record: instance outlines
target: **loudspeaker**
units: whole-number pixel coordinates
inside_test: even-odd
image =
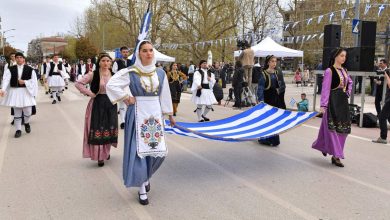
[[[375,47],[376,39],[376,25],[377,23],[373,21],[360,21],[358,27],[360,31],[360,32],[358,36],[358,46],[363,47]]]
[[[341,25],[329,24],[330,25],[325,25],[324,30],[324,40],[323,47],[325,48],[330,47],[337,48],[335,47],[340,47],[341,33]]]
[[[347,59],[345,65],[346,68],[350,71],[373,71],[374,69],[375,49],[375,47],[355,47],[351,48],[347,48]]]
[[[378,119],[374,114],[370,113],[364,113],[363,116],[363,127],[368,128],[373,128],[377,127],[377,123]],[[361,123],[360,122],[360,113],[357,118],[357,124]]]
[[[338,48],[336,47],[324,47],[323,50],[322,64],[323,70],[327,69],[329,66],[332,51],[336,50]]]

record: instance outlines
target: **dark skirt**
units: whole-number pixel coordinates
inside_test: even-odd
[[[181,94],[182,90],[181,85],[179,82],[180,81],[172,81],[174,82],[170,82],[169,85],[171,94],[172,102],[175,103],[180,103]]]
[[[347,94],[343,91],[344,90],[340,88],[335,90],[331,90],[329,98],[328,109],[328,115],[327,113],[328,121],[328,126],[329,130],[332,130],[342,134],[350,134],[351,130],[351,124],[350,115],[349,111],[348,98]]]
[[[98,94],[94,99],[91,116],[90,131],[89,133],[88,144],[95,145],[100,145],[117,143],[118,135],[118,125],[117,106],[112,104],[106,94]]]
[[[269,90],[265,90],[264,93],[264,102],[269,105],[279,108],[283,108],[283,105],[280,99],[280,97],[278,93],[276,88],[270,88]],[[277,135],[267,138],[263,138],[259,139],[259,143],[262,144],[272,146],[277,146],[280,144],[280,140],[279,135]]]

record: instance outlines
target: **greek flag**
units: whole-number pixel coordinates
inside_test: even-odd
[[[150,9],[150,2],[148,5],[148,8],[145,14],[144,14],[142,23],[140,27],[140,32],[137,39],[136,44],[135,50],[133,51],[137,51],[139,49],[138,46],[139,42],[146,39],[146,37],[147,37],[150,24],[152,16],[152,13]],[[132,56],[131,63],[132,64],[134,64],[136,59],[136,56]]]
[[[174,127],[168,126],[169,121],[166,121],[165,129],[166,133],[196,138],[230,142],[249,141],[271,137],[286,131],[302,124],[319,114],[316,112],[298,112],[281,109],[268,105],[264,103],[260,103],[254,107],[237,115],[224,119],[215,121],[199,123],[193,123],[177,122]]]

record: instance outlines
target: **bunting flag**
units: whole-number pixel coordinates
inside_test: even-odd
[[[332,23],[332,20],[335,14],[334,13],[333,11],[329,16],[329,23]]]
[[[385,4],[384,6],[383,4],[379,6],[378,11],[378,17],[380,17],[380,15],[385,8]]]
[[[364,15],[366,15],[369,11],[372,6],[370,4],[366,4],[365,11],[364,10]]]
[[[305,40],[306,36],[304,34],[302,37],[302,42],[301,40],[302,44]]]
[[[324,15],[320,15],[318,18],[318,24],[320,24],[322,20]]]
[[[310,25],[311,21],[312,23],[313,18],[311,18],[307,20],[307,25]]]
[[[311,39],[312,35],[308,35],[306,39],[306,41],[309,41]]]
[[[321,33],[319,37],[320,40],[324,35],[324,33]]]
[[[312,37],[313,40],[316,36],[317,38],[317,34],[314,34]]]
[[[300,36],[297,36],[296,39],[296,41],[294,42],[298,43],[300,38]]]
[[[293,27],[292,25],[293,30],[299,22],[294,22]]]
[[[248,110],[228,118],[215,121],[199,123],[194,123],[176,122],[175,127],[168,126],[169,122],[167,119],[165,122],[165,131],[170,134],[174,134],[188,137],[211,140],[232,142],[257,140],[262,139],[280,134],[296,127],[304,123],[318,115],[318,112],[299,112],[281,109],[262,103],[261,103]]]
[[[152,16],[152,13],[150,9],[151,4],[149,2],[148,7],[146,13],[144,14],[142,23],[140,27],[140,32],[137,39],[136,43],[136,47],[135,50],[136,52],[139,48],[138,47],[138,43],[143,40],[146,39],[148,32]],[[132,56],[131,64],[134,64],[136,59],[136,56]]]
[[[289,29],[290,24],[287,24],[285,27],[284,31],[287,31],[288,27]]]
[[[341,19],[344,20],[345,18],[345,14],[346,16],[347,9],[342,9],[341,12]]]

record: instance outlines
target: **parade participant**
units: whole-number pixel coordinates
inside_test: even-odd
[[[62,62],[59,62],[59,56],[55,53],[52,58],[53,60],[48,67],[46,73],[46,81],[47,81],[52,94],[53,99],[52,104],[56,104],[57,100],[61,102],[61,98],[60,95],[62,92],[65,85],[65,82],[63,78],[66,74],[66,71],[64,66]]]
[[[232,86],[234,90],[235,103],[232,107],[241,108],[242,104],[241,96],[243,87],[244,79],[244,69],[243,69],[241,61],[237,60],[236,62],[235,69],[232,81]]]
[[[46,81],[46,73],[48,65],[50,65],[50,57],[46,57],[44,61],[41,66],[41,73],[43,85],[45,89],[45,94],[49,94],[49,87],[47,82]]]
[[[82,78],[87,72],[86,71],[86,65],[84,63],[83,59],[81,59],[80,58],[79,63],[76,67],[76,73],[77,75],[76,80],[78,80]]]
[[[322,84],[321,101],[321,113],[323,113],[322,121],[317,140],[313,143],[312,147],[322,152],[325,157],[328,154],[332,155],[331,161],[335,166],[344,167],[344,166],[340,159],[344,159],[344,147],[347,136],[351,131],[351,122],[349,114],[348,98],[351,94],[353,87],[353,82],[343,65],[345,62],[347,54],[346,49],[341,48],[332,51],[329,67],[325,70]]]
[[[69,89],[68,88],[70,77],[71,66],[69,64],[66,59],[62,59],[63,65],[64,63],[65,70],[65,74],[64,78],[65,84],[65,89]]]
[[[89,158],[92,160],[98,161],[98,166],[100,167],[104,166],[104,161],[110,159],[110,152],[111,146],[117,147],[118,129],[117,106],[111,103],[106,93],[106,87],[107,83],[113,74],[111,71],[112,60],[108,54],[102,54],[99,58],[97,68],[95,71],[85,74],[83,78],[79,80],[75,83],[76,88],[82,93],[91,97],[86,110],[84,128],[83,153],[83,158]],[[85,84],[90,84],[90,89],[85,88]]]
[[[197,105],[197,109],[195,111],[197,114],[199,122],[210,121],[206,116],[211,109],[212,111],[212,105],[218,103],[213,93],[213,87],[216,82],[214,74],[210,72],[207,68],[207,60],[201,60],[199,64],[200,68],[194,73],[193,81],[191,89],[192,93],[192,102]]]
[[[1,105],[13,107],[14,111],[14,121],[16,129],[15,138],[19,138],[21,135],[22,117],[22,113],[23,115],[26,134],[31,132],[31,128],[29,123],[30,117],[32,114],[32,106],[36,105],[35,97],[37,96],[38,84],[35,71],[32,68],[25,64],[25,58],[23,54],[19,52],[15,54],[17,65],[14,65],[5,70],[2,87],[0,91],[0,97],[6,97],[2,100]]]
[[[280,101],[279,90],[280,89],[278,76],[278,72],[276,68],[277,63],[277,59],[274,55],[270,55],[266,57],[263,70],[260,76],[257,93],[258,101],[263,102],[267,104],[275,107],[282,108],[282,102]],[[280,140],[279,135],[275,135],[275,136],[263,139],[259,139],[258,141],[260,144],[272,146],[277,146],[280,144]]]
[[[93,62],[92,64],[91,58],[89,58],[87,59],[86,68],[86,73],[90,73],[89,72],[95,71],[96,67],[96,66]]]
[[[15,53],[10,53],[9,58],[10,58],[9,62],[6,63],[4,69],[4,73],[5,71],[6,70],[11,67],[17,65],[16,56],[15,58]]]
[[[375,102],[375,107],[377,112],[377,116],[379,117],[381,110],[381,105],[383,94],[383,88],[385,71],[386,72],[388,68],[388,64],[386,59],[381,59],[378,66],[377,75],[373,80],[376,85]]]
[[[251,88],[252,80],[252,69],[254,65],[254,52],[251,48],[248,42],[245,42],[245,48],[241,53],[239,57],[239,59],[243,65],[244,69],[244,78],[245,80],[248,84],[249,88]]]
[[[140,41],[136,48],[134,55],[136,59],[134,66],[119,71],[111,78],[107,85],[107,94],[113,103],[123,100],[128,105],[128,109],[126,113],[125,138],[123,170],[123,174],[124,182],[127,187],[139,187],[139,200],[140,204],[145,205],[149,204],[147,193],[150,189],[150,179],[160,166],[164,159],[167,152],[165,145],[161,142],[165,135],[161,126],[162,114],[169,115],[169,119],[172,127],[175,123],[172,110],[172,104],[168,81],[165,72],[155,67],[156,60],[152,44],[148,41]],[[126,94],[125,87],[130,87],[130,94]],[[139,130],[145,128],[144,132],[150,132],[153,134],[145,134]],[[142,151],[146,145],[149,151]],[[141,134],[144,134],[144,138],[139,138]],[[149,146],[154,146],[151,150]]]
[[[114,64],[113,65],[113,72],[115,73],[122,69],[129,67],[131,64],[131,60],[128,59],[129,55],[129,51],[127,47],[125,46],[124,46],[120,48],[120,50],[122,57],[123,58],[115,60]],[[125,123],[125,119],[127,107],[125,103],[122,101],[118,103],[120,118],[120,128],[123,129],[124,129]]]
[[[178,68],[177,63],[171,63],[170,68],[171,71],[167,72],[167,75],[171,94],[173,106],[173,116],[176,116],[177,111],[181,96],[182,90],[182,85],[183,81],[187,80],[187,76],[182,72],[178,70]]]

